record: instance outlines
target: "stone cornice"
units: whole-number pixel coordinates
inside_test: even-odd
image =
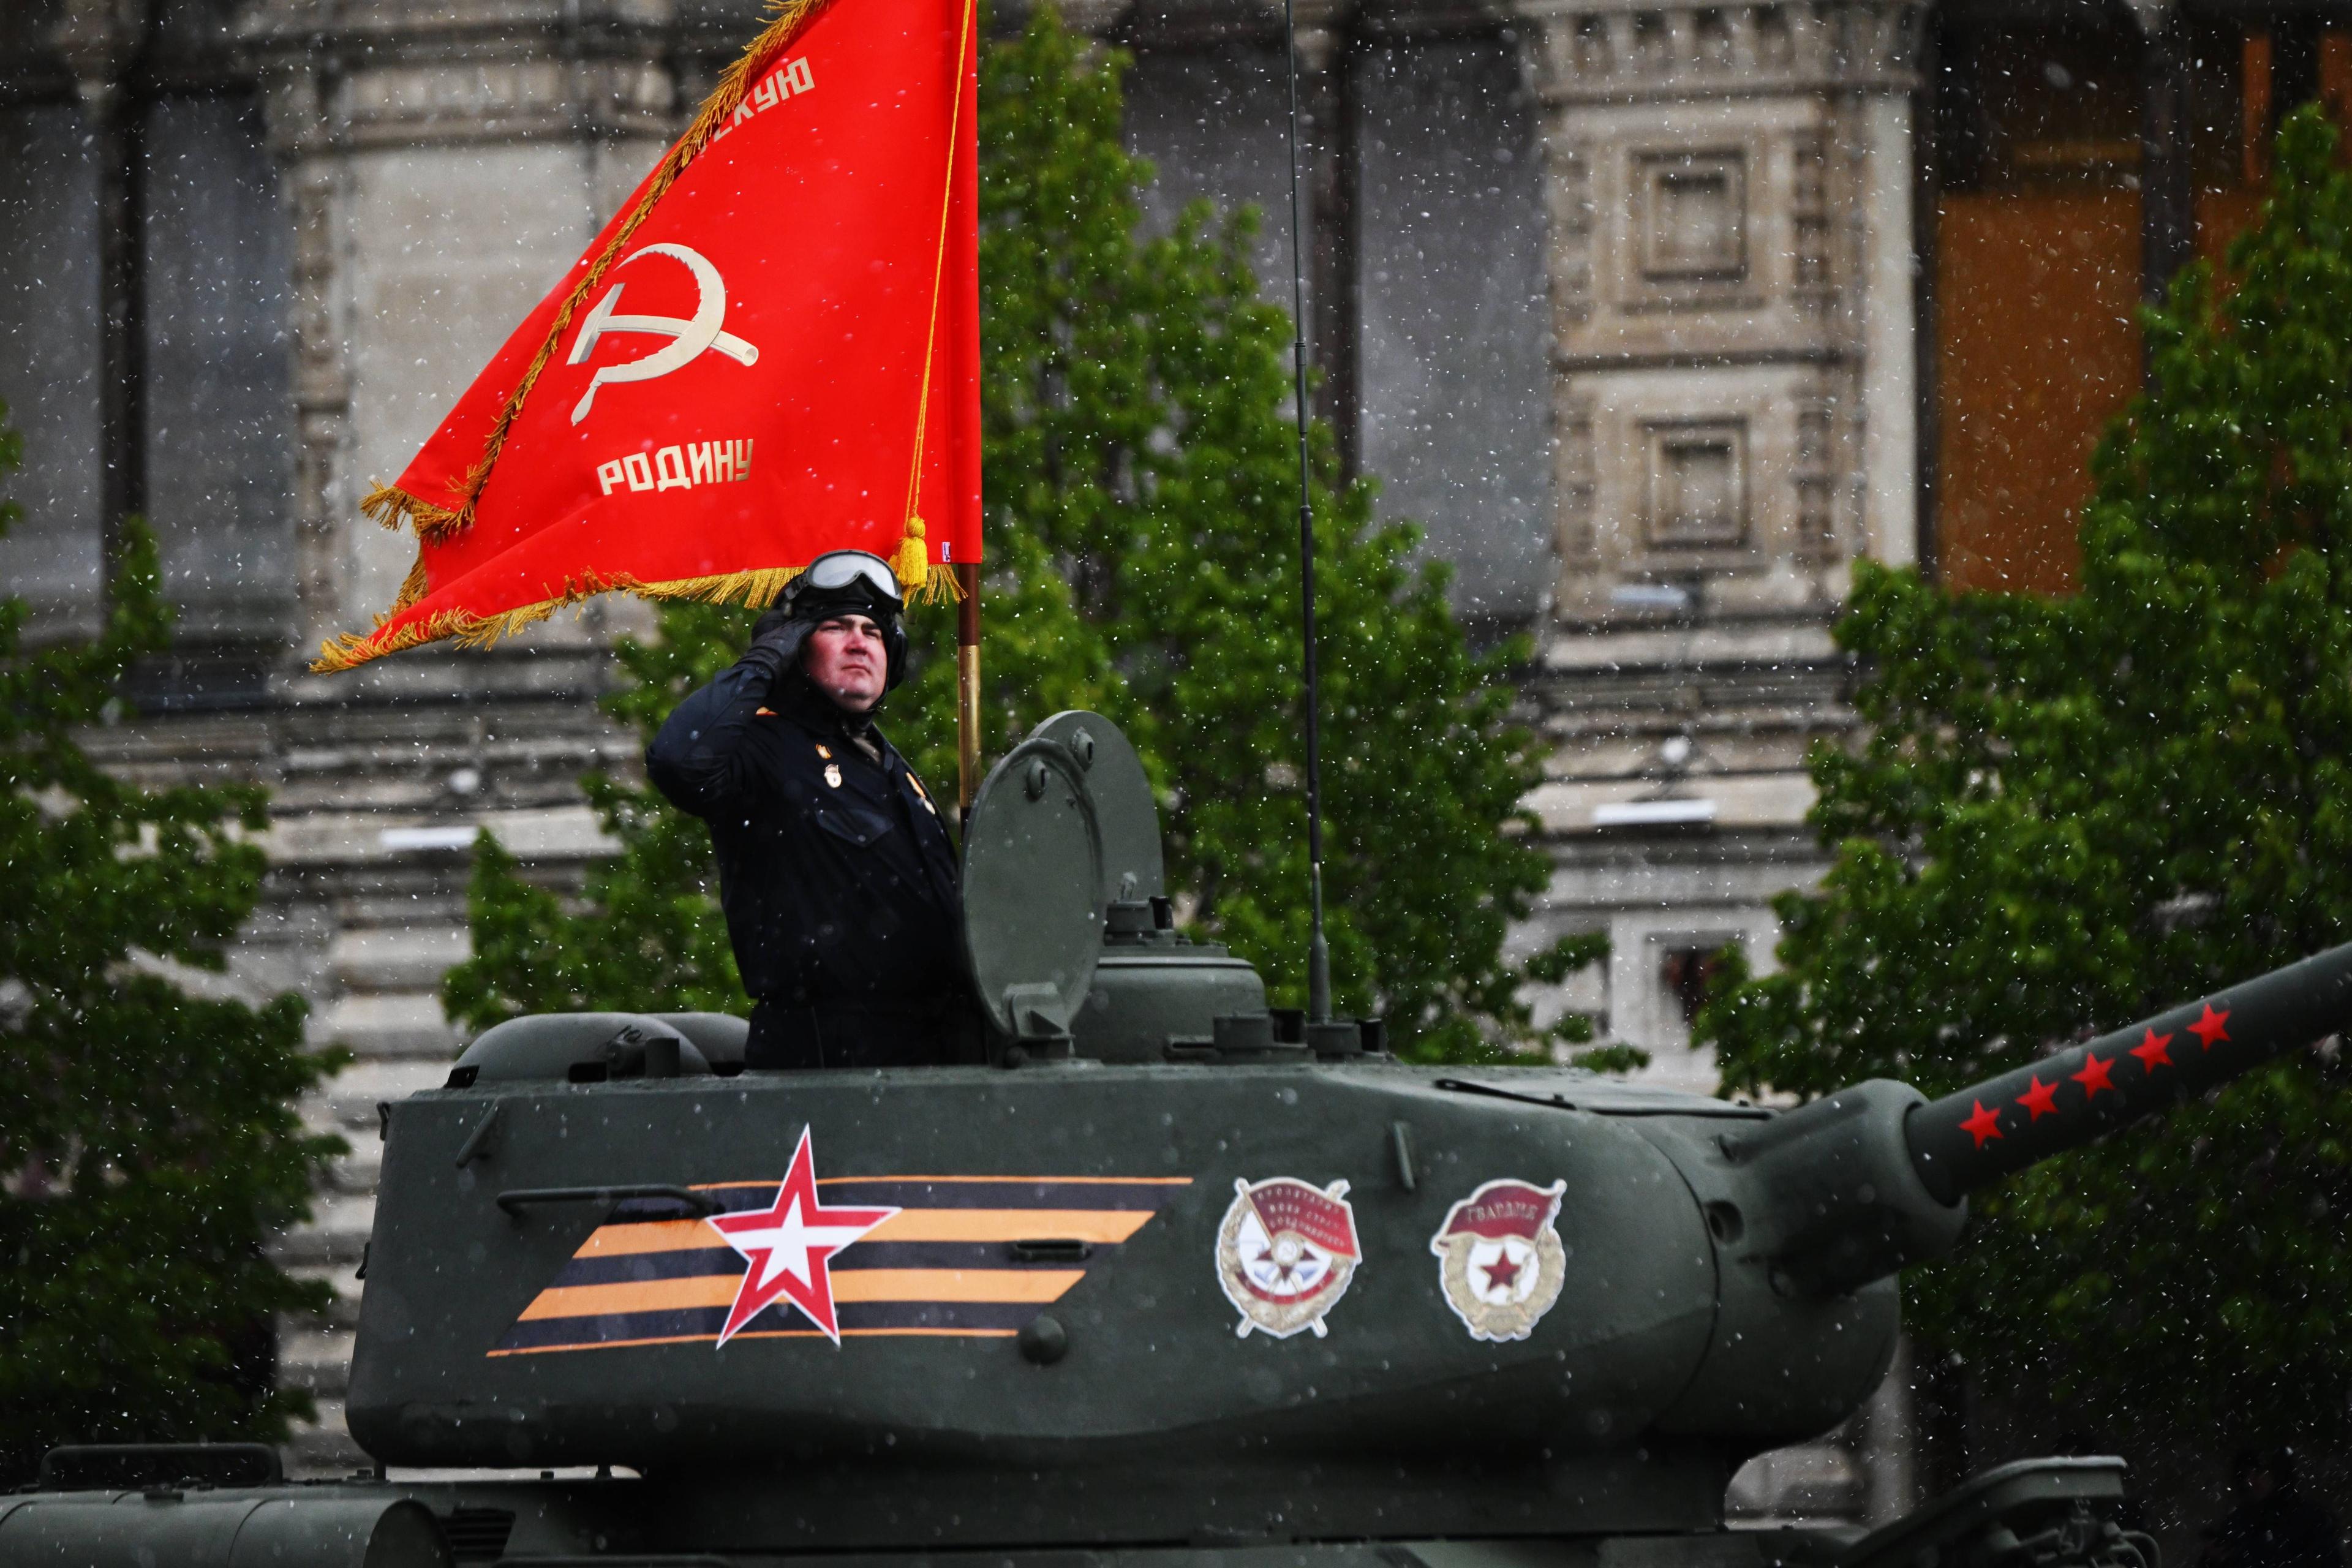
[[[268,52],[282,49],[375,51],[383,48],[510,52],[543,47],[550,38],[564,34],[584,39],[617,34],[665,35],[675,20],[671,0],[251,0],[241,16],[239,32],[252,46]]]
[[[1528,56],[1531,83],[1547,101],[1556,105],[1629,103],[1679,99],[1742,97],[1838,89],[1911,90],[1918,85],[1916,60],[1926,0],[1813,0],[1810,3],[1660,4],[1655,0],[1515,0],[1517,15],[1533,24]]]
[[[240,31],[270,89],[272,139],[283,155],[294,156],[320,149],[640,134],[664,138],[671,132],[675,93],[667,59],[675,31],[670,0],[450,0],[425,5],[384,0],[258,0],[244,13]]]
[[[1239,40],[1278,45],[1285,32],[1282,5],[1256,0],[1087,0],[1064,10],[1074,25],[1132,47],[1165,48],[1209,47]],[[1316,68],[1312,53],[1340,35],[1381,42],[1493,36],[1517,20],[1509,0],[1388,0],[1377,5],[1357,0],[1299,0],[1296,17],[1298,37],[1309,68]]]
[[[131,0],[68,0],[51,35],[51,44],[78,81],[87,84],[121,78],[142,48],[148,26],[143,6]]]

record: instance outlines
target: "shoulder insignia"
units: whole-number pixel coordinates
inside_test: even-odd
[[[824,744],[820,742],[815,744],[815,752],[821,759],[831,760],[833,756],[831,750]]]

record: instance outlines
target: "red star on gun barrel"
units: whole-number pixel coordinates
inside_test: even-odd
[[[2231,1038],[2224,1026],[2231,1011],[2225,1009],[2218,1012],[2208,1003],[2203,1007],[2201,1018],[2188,1026],[2189,1031],[2198,1036],[2203,1048],[2210,1050],[2216,1040],[2227,1040]]]
[[[2168,1055],[2168,1043],[2173,1037],[2169,1034],[2157,1035],[2152,1028],[2146,1031],[2142,1044],[2132,1048],[2129,1054],[2142,1061],[2145,1069],[2151,1072],[2158,1066],[2172,1066]]]
[[[2031,1079],[2031,1086],[2026,1093],[2017,1098],[2015,1102],[2026,1106],[2031,1113],[2030,1121],[2038,1121],[2043,1115],[2055,1113],[2054,1099],[2056,1091],[2056,1084],[2045,1084],[2035,1075]]]
[[[2116,1058],[2100,1059],[2093,1053],[2086,1053],[2085,1065],[2081,1071],[2069,1077],[2084,1085],[2086,1102],[2103,1089],[2115,1090],[2109,1074]]]
[[[1974,1139],[1974,1147],[1981,1149],[1989,1140],[2000,1140],[2004,1136],[1998,1126],[1998,1112],[1986,1109],[1979,1100],[1973,1103],[1973,1114],[1961,1123],[1962,1130],[1970,1133]]]
[[[840,1332],[830,1281],[829,1259],[900,1211],[894,1207],[827,1207],[816,1194],[810,1130],[804,1128],[790,1167],[772,1205],[765,1210],[721,1215],[707,1220],[747,1262],[747,1268],[717,1344],[721,1345],[780,1296],[788,1300],[838,1347]]]

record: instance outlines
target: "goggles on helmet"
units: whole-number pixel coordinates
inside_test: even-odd
[[[796,598],[806,593],[830,595],[863,585],[893,612],[903,610],[903,598],[895,573],[888,563],[875,555],[862,551],[840,550],[819,554],[794,580],[791,591]]]

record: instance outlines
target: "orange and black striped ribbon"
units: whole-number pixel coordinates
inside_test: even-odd
[[[1191,1178],[1048,1178],[930,1176],[833,1178],[819,1182],[828,1205],[894,1206],[901,1211],[829,1260],[842,1336],[1011,1336],[1133,1237]],[[619,1204],[488,1353],[493,1356],[717,1341],[746,1264],[703,1219],[677,1217],[677,1205],[658,1199],[630,1199]],[[824,1338],[788,1301],[777,1301],[735,1338]],[[700,1185],[728,1211],[758,1210],[772,1201],[778,1184],[772,1180]],[[1047,1249],[1018,1243],[1075,1243]]]

